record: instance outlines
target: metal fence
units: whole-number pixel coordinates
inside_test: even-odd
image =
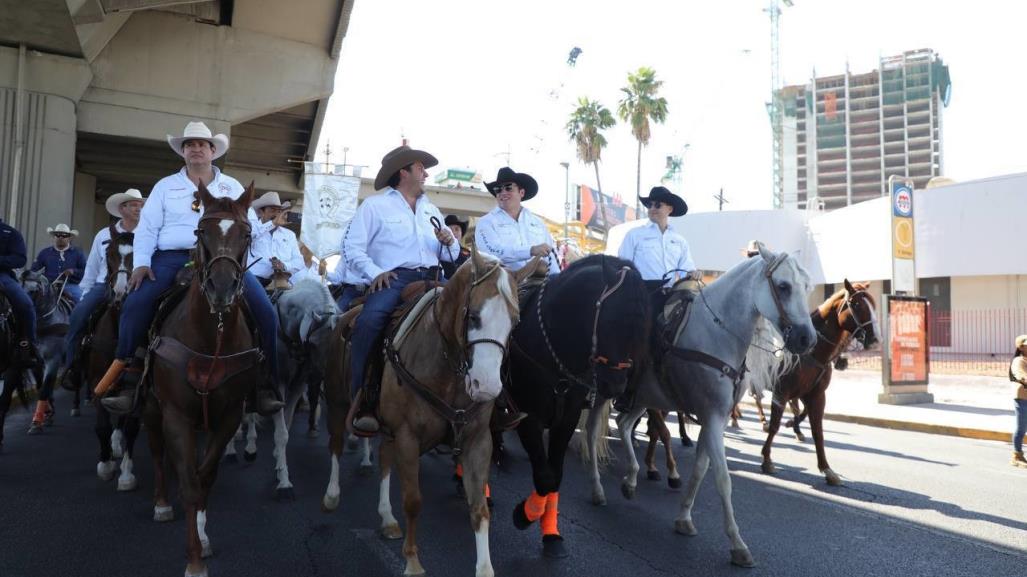
[[[942,374],[965,374],[999,376],[1006,376],[1009,363],[1014,351],[1014,340],[1017,335],[1027,333],[1027,309],[995,310],[929,311],[928,324],[928,335],[930,343],[930,372]],[[850,367],[871,370],[881,370],[881,350],[852,352],[848,354]]]

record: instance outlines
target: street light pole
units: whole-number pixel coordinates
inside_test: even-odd
[[[564,233],[564,239],[569,239],[570,200],[569,177],[569,163],[565,161],[559,164],[565,169],[565,210]]]

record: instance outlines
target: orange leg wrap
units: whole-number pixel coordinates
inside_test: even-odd
[[[543,535],[559,535],[558,524],[558,514],[559,492],[551,492],[546,497],[546,502],[545,511],[542,517],[540,526]]]
[[[48,408],[48,401],[38,400],[36,406],[32,421],[33,424],[42,424],[45,418],[46,413]]]
[[[526,501],[524,508],[526,517],[529,521],[534,522],[541,518],[546,508],[547,498],[539,495],[533,491]]]
[[[462,479],[463,475],[463,468],[461,463],[457,463],[456,466],[456,475],[457,477]]]
[[[485,494],[486,498],[490,498],[491,497],[491,493],[489,484],[487,482],[485,485]]]

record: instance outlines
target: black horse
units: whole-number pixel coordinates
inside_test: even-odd
[[[15,332],[13,311],[7,298],[0,293],[0,374],[2,378],[0,382],[0,450],[2,450],[3,444],[5,418],[10,406],[16,387],[23,403],[27,402],[24,391],[21,387],[21,378],[17,375],[18,370],[11,367],[12,358],[11,352],[15,344]]]
[[[513,332],[510,350],[508,387],[516,403],[529,416],[517,427],[518,435],[532,463],[534,493],[514,508],[514,525],[523,530],[539,519],[543,536],[543,554],[548,557],[565,557],[567,553],[558,529],[558,502],[566,450],[583,410],[598,395],[604,398],[615,398],[624,392],[632,364],[645,358],[649,321],[649,297],[641,276],[630,262],[606,255],[593,255],[574,263],[559,275],[548,277],[539,289],[522,299],[520,322]],[[549,442],[546,448],[543,434],[549,428]]]

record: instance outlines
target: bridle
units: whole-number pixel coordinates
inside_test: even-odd
[[[779,324],[784,342],[787,343],[794,324],[783,305],[780,295],[772,277],[775,270],[789,257],[785,251],[777,255],[774,259],[765,269],[763,274],[768,283],[771,295],[779,316]]]
[[[839,342],[832,341],[817,328],[818,338],[839,349],[839,355],[854,340],[861,340],[866,333],[867,327],[873,325],[873,316],[868,314],[869,318],[864,321],[859,319],[855,308],[852,306],[857,296],[868,294],[866,290],[861,289],[850,293],[841,306],[835,314],[839,318],[846,310],[850,311],[850,317],[856,326],[852,328],[841,326],[839,327],[849,332],[849,336],[844,342],[844,346],[839,347]]]
[[[251,241],[251,225],[247,220],[238,218],[237,214],[227,211],[216,211],[214,212],[205,212],[201,217],[194,232],[197,238],[197,260],[202,261],[199,269],[201,290],[210,303],[210,297],[205,288],[214,264],[221,260],[226,260],[235,270],[232,277],[237,287],[233,297],[238,297],[243,292],[244,286],[242,280],[244,273],[258,261],[255,260],[246,267],[235,256],[230,254],[223,248],[216,254],[210,249],[206,239],[206,231],[203,227],[204,221],[219,220],[232,220],[234,224],[239,224],[245,228],[245,244],[241,252],[242,258],[249,252]],[[208,260],[204,259],[206,254],[215,255]]]
[[[472,262],[472,277],[471,284],[466,293],[462,313],[463,347],[452,347],[448,337],[442,329],[441,317],[439,315],[437,298],[432,302],[433,313],[436,319],[436,329],[444,344],[443,355],[453,370],[455,375],[460,378],[465,378],[468,372],[473,366],[473,347],[480,344],[490,344],[499,347],[505,360],[507,353],[507,343],[490,338],[469,339],[470,304],[473,290],[500,269],[501,263],[497,262],[491,266],[479,277],[476,265]],[[458,358],[452,358],[448,352],[452,349],[458,350]]]
[[[119,267],[119,269],[112,271],[110,269],[112,260],[108,254],[107,262],[108,266],[107,283],[108,290],[112,292],[117,283],[120,276],[125,275],[126,284],[131,277],[132,267]],[[118,232],[114,224],[109,227],[111,237],[102,244],[108,245],[107,251],[114,246],[119,246],[124,243],[118,242],[119,238],[127,240],[127,243],[130,247],[134,238],[134,232]],[[122,258],[127,258],[123,255]]]

